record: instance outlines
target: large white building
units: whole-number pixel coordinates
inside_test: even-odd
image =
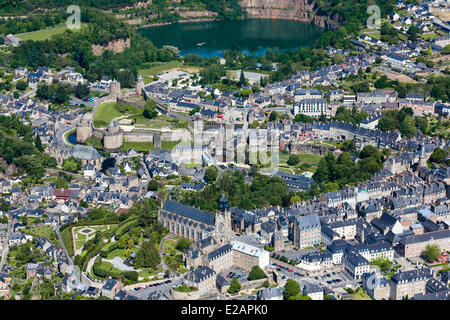
[[[233,265],[237,266],[247,270],[251,270],[253,266],[257,265],[263,269],[269,265],[270,256],[268,251],[256,247],[242,242],[237,241],[233,241],[231,244],[233,248]]]
[[[323,113],[323,115],[327,115],[327,103],[326,99],[322,98],[314,98],[312,99],[303,99],[297,102],[294,102],[293,108],[293,112],[294,116],[298,114],[298,113],[313,117],[320,117]]]

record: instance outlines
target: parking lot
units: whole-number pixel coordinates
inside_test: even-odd
[[[147,300],[149,294],[157,290],[168,294],[169,295],[168,293],[173,287],[178,286],[182,284],[182,279],[179,279],[175,280],[167,280],[159,282],[159,283],[148,285],[141,287],[128,291],[130,294],[138,298],[138,299]]]
[[[234,267],[233,267],[229,269],[221,272],[220,274],[226,279],[228,283],[231,283],[231,280],[234,278],[232,277],[237,277],[238,279],[241,283],[247,281],[249,274],[249,272],[240,268]]]
[[[337,288],[347,286],[356,286],[358,282],[352,279],[344,272],[339,271],[339,272],[332,271],[323,273],[322,275],[308,277],[305,272],[300,272],[293,269],[272,263],[272,267],[277,271],[281,279],[287,281],[288,279],[292,279],[298,282],[302,286],[308,283],[314,283],[322,286],[326,286],[330,288]]]
[[[320,250],[317,248],[312,248],[314,249],[305,250],[307,249],[291,250],[285,250],[284,252],[280,251],[275,251],[276,254],[287,257],[289,259],[299,261],[301,257],[302,256],[308,253],[313,252],[317,252]]]

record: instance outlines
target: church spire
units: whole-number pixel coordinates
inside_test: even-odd
[[[226,193],[222,192],[222,196],[219,200],[218,207],[220,212],[225,212],[229,210],[229,202],[227,198],[226,199],[225,194]]]

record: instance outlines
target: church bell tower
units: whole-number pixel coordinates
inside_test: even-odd
[[[232,237],[231,220],[231,215],[229,209],[229,202],[224,193],[223,193],[221,198],[219,199],[218,206],[218,211],[215,217],[215,228],[214,232],[213,237],[217,242],[217,243],[224,244],[231,242]]]

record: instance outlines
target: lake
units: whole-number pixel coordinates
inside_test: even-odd
[[[278,47],[281,51],[290,50],[313,45],[318,38],[326,31],[314,25],[296,21],[267,19],[245,19],[247,20],[177,23],[168,25],[148,27],[140,30],[141,34],[153,42],[155,46],[160,47],[164,45],[170,45],[178,47],[182,56],[193,53],[206,57],[216,56],[223,57],[224,50],[237,50],[251,54],[259,55],[264,54],[269,47],[273,48]]]

